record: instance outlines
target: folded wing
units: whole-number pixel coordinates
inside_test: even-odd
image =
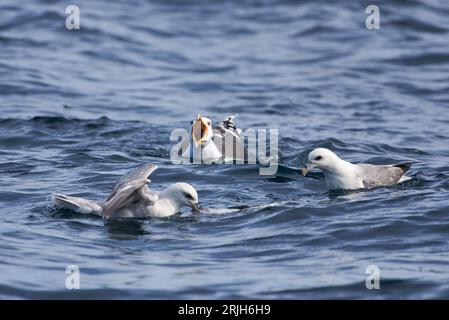
[[[382,165],[360,164],[357,165],[362,176],[364,185],[366,188],[370,188],[382,186],[388,186],[397,184],[401,179],[405,173],[409,170],[411,166],[414,162],[405,162],[392,165]]]
[[[237,128],[233,120],[235,116],[230,116],[213,128],[214,138],[213,136],[213,141],[217,148],[221,153],[223,157],[228,159],[243,160],[247,159],[247,151],[241,136],[241,130]],[[226,147],[226,143],[228,143],[230,147],[228,150]]]

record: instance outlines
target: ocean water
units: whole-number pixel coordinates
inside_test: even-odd
[[[449,298],[449,3],[445,1],[293,1],[257,0],[229,1],[133,0],[117,3],[95,0],[72,0],[81,10],[81,29],[66,30],[65,1],[23,1],[1,0],[0,13],[0,298],[7,299],[197,299],[311,299],[352,298],[356,299]],[[104,199],[119,176],[139,164],[153,162],[160,167],[151,177],[153,189],[163,189],[167,184],[184,180],[197,188],[203,207],[222,208],[248,206],[243,212],[195,215],[187,211],[167,219],[122,220],[105,224],[102,219],[52,208],[49,196],[53,191],[96,199]],[[279,128],[280,168],[275,176],[261,176],[257,165],[175,165],[170,162],[171,130],[187,127],[198,112],[216,121],[234,113],[240,128]],[[327,147],[352,162],[387,163],[404,160],[416,160],[409,174],[413,179],[399,186],[356,192],[327,192],[320,172],[303,179],[298,170],[314,147]],[[365,7],[375,3],[380,9],[380,30],[365,29]],[[80,271],[80,289],[66,289],[66,266],[77,265]],[[380,290],[366,289],[367,266],[377,266],[380,276]]]

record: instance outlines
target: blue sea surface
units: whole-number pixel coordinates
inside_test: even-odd
[[[74,0],[81,12],[80,30],[66,29],[66,2],[45,0],[2,0],[0,4],[0,298],[5,299],[405,299],[449,299],[449,2],[441,0],[417,1],[386,1],[202,0],[130,0],[126,1]],[[176,181],[188,182],[198,190],[203,207],[222,208],[247,205],[249,209],[236,213],[196,215],[187,211],[166,219],[120,220],[106,223],[100,218],[52,208],[50,194],[55,191],[99,200],[107,196],[116,180],[136,165],[153,162],[160,167],[151,177],[151,187],[159,190]],[[177,128],[187,128],[198,112],[218,122],[230,114],[238,114],[236,121],[242,129],[279,129],[280,168],[275,176],[260,176],[258,165],[175,165],[170,162],[170,133]],[[327,147],[348,161],[384,164],[405,160],[417,161],[409,172],[412,180],[397,186],[357,192],[328,192],[320,172],[304,179],[298,170],[314,147]],[[380,8],[380,30],[367,30],[365,8],[372,3]],[[80,289],[66,289],[66,266],[77,265],[80,271]],[[380,289],[367,290],[367,266],[375,265],[380,273]]]

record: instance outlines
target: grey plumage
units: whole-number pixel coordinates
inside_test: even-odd
[[[62,207],[82,213],[89,213],[101,216],[106,219],[118,217],[166,217],[178,213],[182,207],[191,207],[194,211],[199,211],[198,193],[190,184],[179,182],[169,185],[166,189],[161,192],[150,190],[147,185],[150,181],[147,177],[158,167],[153,164],[146,164],[138,167],[122,177],[114,186],[110,195],[103,201],[97,202],[75,197],[58,194],[52,195],[54,205],[58,207]]]
[[[151,181],[147,179],[150,174],[157,169],[157,166],[153,164],[146,164],[138,167],[122,177],[114,186],[111,193],[107,198],[103,206],[102,215],[106,218],[122,207],[133,202],[137,198],[140,200],[144,200],[149,205],[151,205],[151,190],[145,185]]]
[[[358,169],[363,179],[363,183],[366,188],[372,188],[382,186],[387,186],[396,184],[402,179],[404,175],[410,168],[414,162],[410,161],[391,165],[384,165],[362,164],[357,164],[355,165]]]
[[[242,140],[241,136],[234,130],[229,129],[221,126],[213,127],[214,135],[213,141],[225,159],[239,160],[243,160],[247,159],[247,149]],[[232,145],[232,149],[226,149],[226,143]]]
[[[354,164],[341,159],[332,151],[325,148],[317,148],[308,154],[308,162],[303,168],[301,172],[304,176],[313,168],[318,168],[322,170],[325,177],[327,188],[330,190],[353,190],[365,188],[371,188],[383,186],[390,186],[411,179],[404,175],[410,168],[414,161],[408,161],[390,165]]]
[[[101,215],[102,208],[100,204],[96,202],[77,197],[69,196],[57,193],[52,193],[52,199],[53,203],[58,207],[62,207],[68,209],[81,213],[90,214]]]

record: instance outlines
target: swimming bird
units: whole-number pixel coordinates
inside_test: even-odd
[[[98,202],[85,199],[56,193],[52,194],[52,199],[55,206],[73,210],[80,213],[92,214],[100,216],[106,219],[117,218],[164,217],[170,216],[179,212],[182,207],[190,207],[195,211],[199,212],[200,209],[197,191],[190,185],[186,183],[178,182],[170,185],[164,190],[159,192],[151,190],[147,185],[150,181],[147,177],[158,168],[153,164],[146,164],[138,167],[122,177],[114,186],[110,195],[103,201]]]
[[[192,123],[191,132],[191,141],[186,140],[181,147],[181,151],[186,150],[182,153],[182,157],[188,159],[195,159],[203,160],[207,162],[212,162],[224,159],[228,160],[245,159],[246,150],[242,138],[242,130],[236,127],[233,116],[226,117],[223,122],[214,127],[211,120],[209,118],[198,115]]]
[[[213,142],[213,134],[214,136],[211,119],[198,115],[195,121],[192,122],[191,133],[192,141],[181,157],[186,158],[192,158],[201,157],[201,159],[207,159],[211,161],[220,159],[223,156],[217,146]]]
[[[346,190],[351,190],[384,186],[390,186],[411,179],[404,175],[410,168],[414,162],[410,161],[389,165],[353,164],[339,158],[336,154],[329,150],[324,148],[318,148],[309,153],[308,158],[308,162],[303,168],[301,172],[304,177],[308,172],[314,168],[321,169],[324,174],[328,190],[335,190],[339,189]]]

